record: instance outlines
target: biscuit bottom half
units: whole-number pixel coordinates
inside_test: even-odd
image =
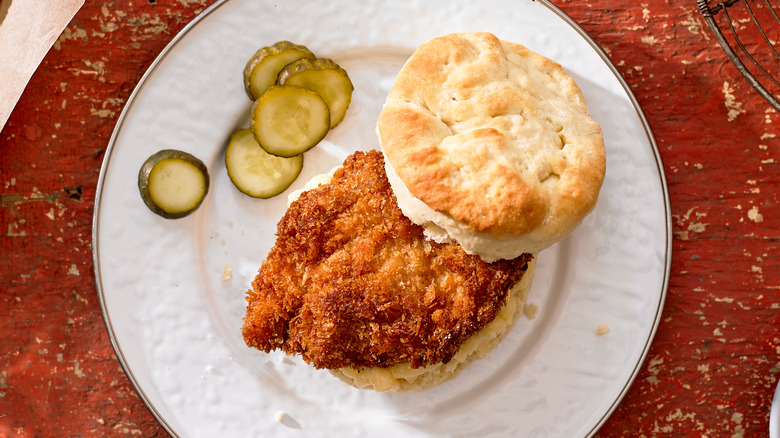
[[[527,270],[519,282],[513,286],[506,303],[499,311],[494,320],[464,342],[458,351],[448,363],[441,362],[413,369],[409,363],[402,363],[387,367],[375,367],[356,369],[349,366],[328,371],[344,382],[360,389],[374,390],[380,392],[413,392],[426,390],[453,379],[473,362],[483,358],[496,348],[511,330],[523,312],[523,307],[533,280],[536,258],[528,262]]]

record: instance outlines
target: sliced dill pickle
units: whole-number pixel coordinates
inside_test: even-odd
[[[330,113],[330,129],[334,128],[342,121],[351,102],[351,97],[354,87],[345,70],[332,60],[327,58],[319,58],[315,59],[300,59],[288,64],[279,74],[278,79],[279,85],[289,85],[309,89],[319,94],[328,105]]]
[[[257,51],[248,62],[244,71],[244,84],[246,92],[252,100],[256,100],[266,90],[277,83],[277,78],[280,71],[287,65],[294,61],[307,58],[314,59],[315,57],[307,47],[295,44],[288,41],[281,41],[269,46],[265,47]]]
[[[251,110],[250,127],[255,138],[262,148],[270,154],[285,157],[291,157],[302,153],[312,148],[323,139],[329,130],[330,122],[330,113],[326,102],[316,93],[310,90],[298,87],[277,85],[270,88],[256,100]]]
[[[258,144],[250,129],[242,129],[235,132],[231,137],[225,156],[225,161],[227,172],[232,182],[241,192],[256,198],[268,198],[278,195],[288,188],[298,176],[303,166],[303,155],[299,155],[289,158],[280,157],[269,154]]]
[[[209,185],[209,177],[206,166],[201,160],[190,154],[179,150],[165,149],[154,154],[147,159],[139,171],[138,184],[141,196],[145,204],[155,213],[163,217],[171,219],[180,218],[188,215],[199,207],[208,191]]]

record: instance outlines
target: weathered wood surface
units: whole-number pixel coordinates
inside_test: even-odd
[[[776,186],[780,179],[778,161],[780,116],[750,88],[720,50],[692,1],[645,0],[637,3],[611,0],[553,0],[605,49],[637,97],[654,132],[663,159],[672,205],[674,240],[670,286],[663,319],[645,365],[620,406],[599,432],[602,437],[635,436],[747,437],[766,436],[771,398],[780,373],[780,285],[778,247],[780,240]],[[91,250],[92,209],[99,170],[110,134],[126,100],[148,66],[173,36],[213,0],[107,2],[88,0],[38,68],[0,137],[0,436],[38,437],[69,436],[166,436],[135,393],[117,361],[103,323],[95,289]]]

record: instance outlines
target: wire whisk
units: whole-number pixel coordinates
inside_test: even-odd
[[[774,72],[780,72],[780,54],[778,50],[778,34],[780,30],[780,18],[769,0],[721,0],[717,1],[697,0],[697,6],[716,39],[728,57],[753,88],[778,111],[780,111],[780,103],[777,98],[780,94],[780,82]],[[724,19],[718,20],[721,15]],[[721,28],[727,29],[725,33]]]

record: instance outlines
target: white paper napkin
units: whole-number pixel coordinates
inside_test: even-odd
[[[84,0],[58,0],[54,1],[32,0],[0,0],[0,129],[1,131],[30,79],[46,54],[78,10],[84,5]]]

